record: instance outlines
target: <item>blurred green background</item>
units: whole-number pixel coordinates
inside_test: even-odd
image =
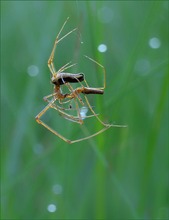
[[[168,168],[169,162],[168,141],[168,60],[169,36],[168,27],[169,1],[1,1],[1,219],[169,219]],[[55,62],[56,70],[71,60],[79,64],[70,70],[70,72],[83,72],[90,86],[97,87],[101,86],[103,81],[100,71],[93,63],[82,57],[85,53],[106,67],[107,83],[104,96],[92,96],[91,104],[100,115],[103,121],[119,124],[127,124],[128,128],[112,128],[94,138],[71,145],[66,143],[38,124],[34,118],[45,105],[43,97],[52,92],[52,86],[50,82],[50,74],[47,63],[57,33],[68,16],[70,18],[61,36],[78,26],[78,31],[73,33],[59,44],[56,53]],[[53,126],[57,125],[57,131],[62,131],[72,139],[78,139],[83,132],[81,129],[75,130],[73,122],[67,127],[67,121],[55,112],[52,118]],[[100,52],[97,47],[104,43],[108,49],[104,52]],[[90,122],[85,128],[90,131]]]

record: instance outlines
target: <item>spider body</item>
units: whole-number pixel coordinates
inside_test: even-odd
[[[54,57],[55,50],[58,43],[67,36],[76,30],[76,28],[69,32],[59,39],[59,36],[64,27],[67,22],[68,18],[67,18],[57,36],[50,56],[48,62],[48,66],[51,73],[52,74],[51,81],[54,85],[54,89],[53,93],[49,95],[44,97],[44,101],[48,102],[48,105],[35,117],[36,121],[47,129],[54,134],[69,144],[79,142],[93,137],[103,132],[111,127],[127,127],[124,125],[117,125],[107,124],[102,121],[95,112],[90,104],[88,99],[86,95],[92,94],[97,95],[95,94],[103,95],[106,84],[106,73],[105,68],[101,64],[89,57],[85,56],[88,59],[93,62],[98,66],[102,68],[104,76],[104,83],[103,87],[99,88],[94,88],[89,86],[85,78],[83,73],[77,73],[75,74],[63,72],[67,69],[77,64],[70,64],[70,62],[66,64],[57,71],[55,69],[53,61]],[[50,108],[54,109],[64,118],[72,122],[82,125],[87,118],[95,117],[102,125],[103,127],[102,129],[88,136],[74,140],[70,140],[65,137],[50,127],[40,119]],[[67,110],[72,110],[72,103],[76,107],[73,107],[76,111],[77,115],[74,115],[67,113]],[[74,89],[72,86],[73,83],[79,83],[81,86]],[[66,88],[68,92],[63,94],[62,87]],[[86,116],[88,108],[92,114]],[[70,107],[64,108],[65,104]],[[84,95],[83,99],[82,100],[81,95]]]
[[[51,80],[53,84],[58,85],[62,85],[66,83],[76,83],[84,81],[84,75],[83,73],[73,74],[69,73],[65,73],[61,72],[63,73],[58,73],[53,76]]]

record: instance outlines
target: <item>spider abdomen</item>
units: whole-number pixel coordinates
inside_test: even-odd
[[[53,78],[52,76],[52,83],[56,85],[62,85],[66,83],[77,83],[83,81],[84,81],[84,74],[82,73],[75,74],[67,73],[59,73],[58,72],[57,77]]]

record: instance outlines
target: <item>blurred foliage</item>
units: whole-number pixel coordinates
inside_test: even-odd
[[[168,66],[169,12],[168,1],[1,1],[1,212],[1,219],[161,219],[169,219],[168,176],[168,133]],[[71,145],[64,142],[44,128],[36,123],[34,117],[45,105],[43,97],[52,92],[52,86],[50,82],[50,74],[47,63],[56,35],[69,15],[70,18],[62,34],[66,33],[78,26],[78,33],[73,33],[58,45],[55,60],[56,70],[71,60],[78,63],[70,72],[84,72],[90,86],[97,87],[102,86],[102,76],[100,70],[82,56],[86,54],[105,66],[107,76],[107,83],[104,96],[92,96],[91,103],[104,121],[127,124],[128,128],[112,128],[94,138]],[[66,132],[72,139],[77,139],[84,131],[75,129],[73,122],[67,125],[67,121],[55,113],[52,117],[52,124],[56,126],[58,131]],[[97,48],[100,44],[104,44],[108,47],[106,53],[100,53]],[[35,65],[37,69],[33,75],[29,74],[30,65]],[[48,207],[51,203],[56,206],[56,211],[51,212]],[[88,129],[97,122],[94,121],[85,128]]]

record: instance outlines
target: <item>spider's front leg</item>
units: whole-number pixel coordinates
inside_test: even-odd
[[[68,17],[62,26],[59,32],[56,37],[52,51],[50,56],[48,60],[48,66],[53,76],[56,72],[53,61],[54,57],[57,44],[66,37],[70,34],[76,30],[78,29],[76,28],[74,28],[74,29],[70,31],[62,37],[59,39],[59,37],[61,33],[69,18],[70,17]]]

